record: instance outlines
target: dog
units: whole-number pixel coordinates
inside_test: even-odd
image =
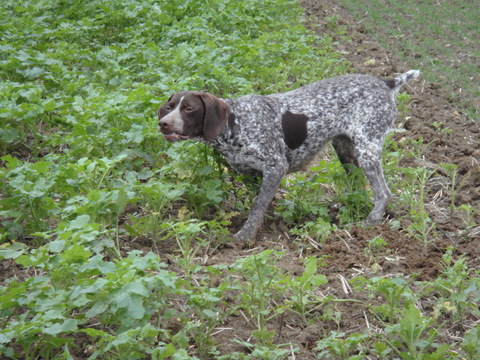
[[[233,99],[222,99],[205,92],[186,91],[173,94],[158,110],[159,130],[167,141],[171,142],[189,139],[209,144],[221,153],[232,168],[241,173],[253,176],[262,176],[262,184],[246,222],[234,236],[235,242],[253,241],[262,223],[264,215],[278,188],[283,177],[288,173],[302,170],[330,140],[344,168],[352,164],[363,169],[373,191],[374,207],[366,219],[367,224],[376,224],[382,221],[384,212],[391,199],[391,194],[384,178],[382,166],[382,149],[386,135],[396,119],[395,97],[403,85],[419,76],[419,70],[411,70],[395,78],[386,80],[364,75],[353,74],[326,79],[288,92],[269,95],[248,95]]]

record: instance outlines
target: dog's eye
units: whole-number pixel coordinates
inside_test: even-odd
[[[168,106],[165,107],[165,110],[169,112],[170,111],[172,110],[172,107],[168,105]]]
[[[193,112],[195,109],[194,108],[190,106],[186,106],[185,109],[185,111],[189,112]]]

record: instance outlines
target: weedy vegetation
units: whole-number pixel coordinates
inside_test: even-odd
[[[391,359],[475,359],[479,358],[480,279],[478,270],[470,269],[465,258],[456,258],[451,249],[443,257],[444,271],[431,281],[416,281],[414,276],[355,277],[348,286],[362,297],[339,297],[328,293],[329,280],[322,272],[326,265],[320,256],[304,256],[310,247],[320,248],[328,236],[364,218],[372,205],[362,174],[354,171],[347,176],[336,159],[329,154],[308,172],[285,178],[274,216],[288,225],[302,255],[290,259],[284,249],[252,249],[229,263],[209,263],[209,259],[231,242],[228,227],[234,218],[249,208],[256,189],[255,181],[233,173],[212,149],[190,142],[167,144],[157,132],[156,109],[172,92],[189,89],[205,90],[223,96],[286,91],[316,80],[348,72],[348,65],[332,49],[332,38],[313,36],[302,23],[302,11],[296,2],[285,0],[225,0],[23,1],[3,0],[0,6],[0,270],[0,357],[10,359],[294,359],[303,344],[281,340],[285,317],[293,317],[292,323],[301,330],[320,321],[332,325],[310,344],[309,353],[319,359],[362,359],[366,356]],[[424,142],[397,144],[392,141],[386,145],[385,167],[413,237],[426,244],[435,240],[435,226],[424,208],[425,192],[433,175],[429,170],[399,167],[400,157],[417,155]],[[336,305],[363,305],[364,313],[376,325],[354,333],[341,331],[340,319],[350,315]],[[380,237],[371,240],[365,251],[373,265],[388,250],[389,242]],[[464,206],[458,209],[452,200],[450,211],[462,211],[466,231],[475,226],[475,209]],[[221,337],[222,333],[234,330],[227,325],[240,317],[245,338]],[[297,262],[302,271],[290,272],[280,264]],[[449,167],[452,193],[456,190],[454,167]],[[456,328],[454,340],[445,336],[447,326]],[[338,210],[332,222],[332,203]]]

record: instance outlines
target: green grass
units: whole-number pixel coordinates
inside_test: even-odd
[[[471,1],[439,1],[435,0],[421,1],[410,0],[399,2],[394,1],[366,0],[343,0],[342,3],[367,27],[374,38],[377,33],[383,35],[376,39],[385,47],[402,58],[409,67],[422,69],[422,73],[429,81],[444,83],[450,90],[451,96],[459,101],[469,117],[477,121],[479,116],[478,98],[480,98],[480,79],[478,65],[480,58],[480,27],[478,19],[480,18],[480,6],[472,6]]]

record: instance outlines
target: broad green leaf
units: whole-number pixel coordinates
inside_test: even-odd
[[[65,240],[53,240],[55,241],[51,241],[48,245],[49,250],[53,252],[60,252],[64,249],[65,245]]]
[[[85,328],[87,329],[82,329],[81,331],[92,337],[98,337],[105,338],[107,339],[112,337],[111,335],[104,331],[99,329],[89,328]]]
[[[88,215],[80,215],[75,219],[69,222],[67,226],[68,229],[81,229],[85,227],[89,222],[90,220],[90,216]]]
[[[97,302],[84,314],[89,318],[90,318],[94,317],[103,313],[107,310],[108,306],[108,302],[102,300]]]
[[[68,319],[61,323],[56,323],[48,327],[42,328],[42,332],[49,335],[55,336],[61,333],[68,332],[76,331],[77,329],[77,320],[73,319]]]
[[[145,313],[145,310],[143,304],[143,300],[140,296],[134,295],[133,294],[130,298],[130,303],[128,307],[128,315],[134,319],[142,319]]]
[[[112,345],[115,346],[124,345],[122,344],[127,344],[133,340],[129,335],[128,333],[124,332],[122,333],[121,333],[112,341]]]
[[[13,331],[8,331],[6,332],[0,333],[0,344],[5,344],[10,343],[11,340],[14,339],[15,336]]]
[[[92,255],[92,250],[91,252],[88,248],[78,244],[74,244],[69,248],[65,250],[62,254],[62,258],[67,261],[72,262],[78,263],[82,263],[86,260]]]
[[[2,245],[0,245],[0,258],[7,259],[15,259],[22,255],[25,251],[26,250],[26,246],[22,243],[18,242],[14,242],[10,244],[9,243]]]
[[[134,283],[129,283],[124,286],[123,289],[125,291],[129,293],[132,293],[140,295],[145,297],[149,296],[149,292],[146,287],[142,284],[138,282],[132,282]]]

